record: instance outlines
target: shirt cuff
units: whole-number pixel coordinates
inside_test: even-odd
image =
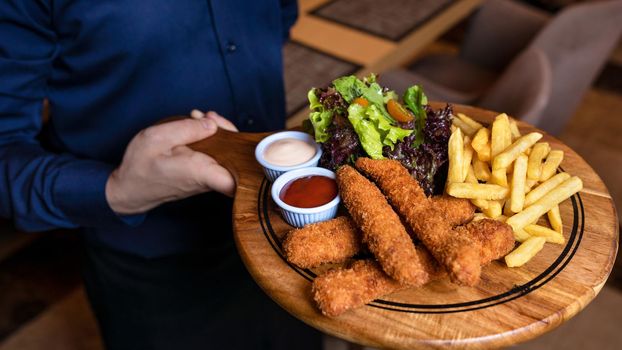
[[[112,227],[120,225],[139,226],[145,219],[147,214],[125,215],[119,215],[112,210],[107,201],[105,191],[107,180],[114,169],[111,165],[101,162],[89,160],[78,160],[65,165],[57,178],[54,188],[54,199],[55,203],[71,221],[82,227]]]

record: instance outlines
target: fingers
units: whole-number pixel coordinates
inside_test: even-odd
[[[236,186],[235,181],[232,175],[225,168],[214,162],[208,166],[209,170],[206,174],[206,182],[209,188],[213,190],[221,193],[231,197],[235,194],[235,190]]]
[[[234,195],[236,186],[235,181],[231,173],[219,164],[211,157],[200,152],[196,152],[185,146],[179,146],[174,149],[173,155],[175,159],[169,165],[172,171],[185,173],[187,177],[193,178],[195,183],[198,183],[205,190],[213,190],[222,193],[231,197]]]
[[[193,109],[190,114],[190,117],[194,119],[200,119],[205,117],[207,115],[201,111],[197,109]]]
[[[227,119],[221,116],[217,113],[213,111],[210,111],[206,113],[206,118],[213,120],[217,125],[220,128],[230,131],[237,132],[238,130],[236,126],[231,122]]]
[[[238,132],[237,127],[231,122],[214,111],[208,111],[206,114],[197,109],[193,109],[190,114],[190,117],[194,119],[200,119],[205,118],[213,120],[217,125],[220,128],[230,131],[234,132]]]
[[[176,146],[189,144],[194,142],[199,141],[212,135],[217,131],[217,124],[211,119],[203,118],[201,119],[184,119],[157,125],[145,129],[141,134],[146,140],[150,147],[157,150],[170,150]]]

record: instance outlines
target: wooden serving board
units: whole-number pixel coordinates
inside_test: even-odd
[[[546,134],[543,139],[554,149],[561,149],[566,153],[560,168],[583,179],[584,189],[560,205],[564,226],[565,245],[548,244],[531,262],[520,268],[507,268],[503,262],[494,262],[483,269],[481,281],[477,287],[459,287],[447,281],[437,281],[420,288],[406,290],[378,299],[364,307],[346,313],[336,318],[324,317],[317,309],[310,295],[311,280],[323,269],[300,269],[284,260],[279,241],[291,228],[282,219],[269,194],[270,187],[254,157],[254,147],[266,134],[236,134],[220,130],[215,136],[192,145],[194,149],[210,154],[232,172],[238,184],[234,205],[233,220],[238,251],[254,279],[271,298],[293,315],[319,330],[366,346],[401,349],[442,348],[490,348],[507,346],[533,338],[555,328],[582,310],[601,290],[613,266],[618,247],[618,222],[612,200],[602,180],[583,159],[560,141]],[[461,112],[489,124],[498,113],[467,106],[454,105],[454,113]],[[522,134],[536,129],[526,124],[519,123]],[[445,104],[433,103],[435,109]]]

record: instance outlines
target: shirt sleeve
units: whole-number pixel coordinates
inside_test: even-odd
[[[123,224],[139,224],[141,217],[124,218],[115,214],[108,205],[105,194],[105,184],[114,167],[103,162],[77,158],[70,154],[60,154],[44,149],[36,139],[42,128],[42,102],[47,93],[47,81],[50,75],[53,61],[58,55],[57,39],[52,27],[51,8],[47,1],[4,0],[0,5],[0,151],[0,216],[12,218],[18,228],[28,231],[38,231],[56,228],[95,227]]]
[[[283,35],[283,40],[284,42],[289,39],[291,27],[293,26],[296,21],[298,17],[298,5],[296,0],[281,0],[281,7]]]

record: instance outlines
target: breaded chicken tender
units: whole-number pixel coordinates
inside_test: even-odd
[[[387,275],[378,264],[378,263],[372,260],[360,260],[355,262],[350,268],[343,268],[333,269],[314,279],[312,286],[312,295],[322,313],[327,316],[331,317],[335,317],[350,309],[367,304],[379,296],[394,292],[405,287]]]
[[[353,220],[361,230],[364,243],[375,257],[385,272],[390,276],[402,284],[413,286],[420,286],[428,280],[427,272],[423,269],[414,244],[400,220],[378,188],[363,176],[350,166],[344,165],[337,172],[337,181],[343,203],[348,210]]]
[[[312,295],[322,313],[330,317],[335,317],[351,309],[357,308],[385,295],[407,288],[385,274],[379,266],[372,261],[358,261],[349,268],[337,268],[317,277],[312,283]],[[502,257],[509,253],[514,248],[514,240],[511,227],[505,223],[488,219],[483,219],[455,229],[456,234],[468,235],[482,244],[482,248],[480,256],[482,266]],[[423,268],[427,270],[428,282],[439,279],[445,276],[445,272],[425,249],[420,248],[417,250]]]
[[[515,247],[515,241],[512,228],[503,222],[492,219],[483,219],[471,222],[463,226],[459,226],[455,228],[456,234],[469,236],[481,243],[480,262],[482,266],[486,265],[490,262],[506,255]]]
[[[287,261],[303,268],[311,268],[328,263],[342,263],[362,252],[364,248],[361,239],[361,234],[352,220],[348,217],[344,216],[322,222],[308,225],[300,229],[291,230],[283,241],[283,248]],[[514,246],[514,238],[511,227],[503,222],[491,219],[484,219],[477,221],[473,221],[463,226],[453,228],[457,235],[465,235],[481,243],[481,264],[485,265],[493,260],[506,255]],[[425,247],[416,246],[417,251],[429,255]],[[421,263],[426,263],[427,260],[422,260],[419,253]],[[438,265],[434,259],[434,266]]]
[[[405,220],[423,244],[447,271],[452,282],[462,285],[473,286],[479,281],[481,270],[479,255],[480,250],[479,243],[463,235],[456,235],[449,224],[440,211],[435,209],[431,202],[425,195],[418,183],[398,161],[392,160],[374,160],[367,158],[359,158],[356,162],[356,167],[372,179],[389,199],[396,210]]]
[[[359,231],[352,220],[346,216],[342,216],[326,221],[307,225],[302,228],[293,230],[289,232],[283,241],[282,246],[286,259],[290,262],[302,268],[311,268],[326,263],[342,263],[362,250],[362,239]]]
[[[454,227],[454,226],[466,224],[472,220],[474,216],[476,207],[471,202],[469,199],[459,198],[452,197],[448,195],[443,195],[441,196],[435,196],[431,197],[432,204],[436,210],[440,212],[447,221],[450,226]]]

